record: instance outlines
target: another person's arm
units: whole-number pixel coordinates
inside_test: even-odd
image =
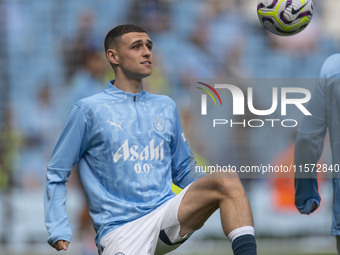
[[[300,213],[305,214],[311,213],[318,208],[321,200],[318,190],[317,174],[315,170],[311,172],[312,168],[310,164],[316,164],[320,158],[323,150],[324,140],[327,131],[326,110],[325,83],[326,79],[320,79],[310,101],[308,108],[312,115],[310,116],[305,116],[298,130],[295,148],[295,159],[294,159],[296,167],[295,182],[295,204]]]

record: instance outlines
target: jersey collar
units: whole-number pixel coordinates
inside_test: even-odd
[[[123,99],[127,97],[131,97],[132,98],[136,96],[139,97],[143,97],[146,93],[146,92],[143,87],[142,91],[136,94],[123,91],[119,89],[113,85],[115,81],[116,80],[110,80],[107,84],[107,85],[104,90],[105,93],[110,95],[116,97]]]

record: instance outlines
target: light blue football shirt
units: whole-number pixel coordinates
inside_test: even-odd
[[[332,154],[332,168],[338,170],[333,173],[333,218],[331,231],[333,235],[340,235],[340,180],[339,176],[340,156],[340,54],[334,54],[325,61],[321,69],[319,81],[310,101],[308,108],[312,115],[306,116],[298,130],[296,141],[295,154],[295,164],[298,166],[308,164],[316,164],[320,158],[323,150],[324,140],[328,128],[329,131]],[[319,206],[321,200],[318,189],[317,174],[314,169],[313,173],[297,173],[295,181],[295,202],[296,206],[301,213],[309,214],[312,210],[313,202]]]
[[[73,106],[50,160],[47,170],[47,178],[45,186],[45,223],[50,235],[48,239],[49,244],[53,245],[58,240],[70,241],[72,236],[66,213],[66,184],[73,165],[78,163],[80,177],[88,199],[90,214],[97,235],[95,240],[98,247],[102,237],[117,228],[144,215],[149,213],[171,198],[175,196],[171,189],[172,182],[183,188],[204,175],[194,171],[195,162],[183,133],[175,103],[168,96],[153,95],[143,90],[138,94],[133,94],[122,91],[113,86],[114,81],[110,81],[103,92],[79,101]]]

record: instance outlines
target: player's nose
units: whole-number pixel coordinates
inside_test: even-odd
[[[145,44],[143,47],[143,56],[149,56],[153,53],[152,52]]]

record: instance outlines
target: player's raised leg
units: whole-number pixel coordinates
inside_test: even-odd
[[[225,178],[216,178],[209,176],[205,176],[192,184],[184,196],[181,202],[178,213],[178,218],[180,225],[180,236],[183,236],[202,227],[205,222],[211,215],[211,214],[220,207],[221,221],[224,232],[232,242],[232,247],[235,255],[251,255],[256,254],[256,243],[254,235],[253,221],[250,206],[244,189],[240,181],[237,177]]]

